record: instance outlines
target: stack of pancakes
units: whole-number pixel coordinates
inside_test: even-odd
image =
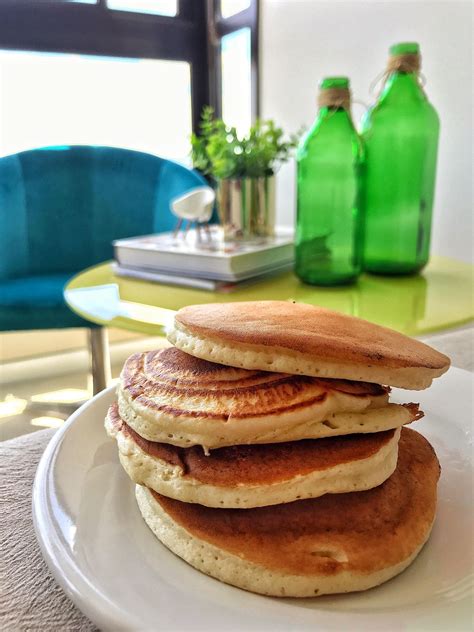
[[[422,417],[417,404],[389,403],[390,385],[416,390],[426,388],[450,367],[448,358],[420,342],[368,322],[317,307],[277,301],[190,306],[179,311],[168,337],[175,347],[134,355],[125,362],[118,390],[118,402],[110,407],[106,420],[106,431],[118,441],[120,462],[135,484],[138,504],[145,521],[162,543],[196,568],[227,583],[266,595],[302,597],[367,589],[388,580],[408,566],[427,540],[434,520],[439,464],[432,447],[420,434],[403,426]]]

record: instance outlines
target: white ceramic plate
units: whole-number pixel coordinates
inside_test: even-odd
[[[113,388],[104,391],[76,412],[53,438],[40,462],[33,491],[33,507],[36,532],[44,555],[56,579],[81,610],[103,630],[212,631],[236,630],[261,631],[356,629],[373,630],[468,630],[471,624],[473,562],[472,557],[472,437],[471,432],[473,377],[469,372],[453,369],[425,392],[394,391],[394,400],[420,402],[427,416],[415,425],[434,445],[442,465],[437,520],[430,540],[413,565],[401,575],[382,586],[363,593],[301,600],[268,598],[252,594],[223,584],[196,571],[161,545],[142,520],[135,502],[133,486],[119,464],[115,442],[107,438],[103,428],[103,417],[114,396]]]

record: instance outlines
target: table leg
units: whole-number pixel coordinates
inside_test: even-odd
[[[111,377],[110,357],[109,350],[107,329],[103,327],[88,329],[88,344],[90,367],[92,375],[93,391],[94,395],[106,388],[107,384]]]

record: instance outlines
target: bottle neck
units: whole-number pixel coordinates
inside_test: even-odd
[[[418,101],[422,101],[426,100],[426,96],[421,85],[418,72],[413,72],[395,71],[390,73],[386,81],[379,99],[379,103],[387,99],[394,100],[401,99],[406,102],[407,100]]]
[[[321,125],[324,121],[328,121],[333,119],[339,121],[343,119],[348,121],[352,124],[352,119],[350,111],[345,108],[341,106],[323,106],[318,109],[318,111],[315,123],[317,126]]]

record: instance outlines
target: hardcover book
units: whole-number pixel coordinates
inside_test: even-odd
[[[250,242],[224,242],[221,229],[217,226],[211,226],[208,232],[204,231],[189,230],[186,234],[181,233],[175,234],[171,232],[118,240],[114,242],[115,259],[121,268],[139,268],[144,271],[153,271],[158,273],[187,276],[211,280],[235,282],[266,274],[275,269],[291,265],[294,259],[293,235],[290,230],[280,229],[275,237],[255,239]]]

